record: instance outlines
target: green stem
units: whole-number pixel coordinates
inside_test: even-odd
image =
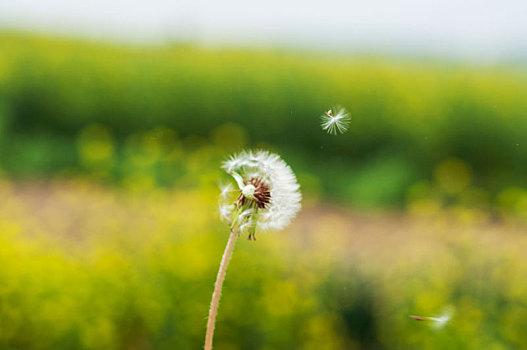
[[[239,212],[231,225],[231,232],[223,255],[221,261],[213,293],[209,312],[204,349],[207,350],[212,350],[213,337],[217,312],[223,284],[226,275],[226,271],[233,252],[233,251],[238,235],[235,229]]]

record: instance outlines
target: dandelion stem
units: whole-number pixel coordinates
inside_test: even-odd
[[[223,255],[221,261],[215,285],[209,312],[206,334],[204,350],[212,350],[213,337],[217,312],[223,284],[225,278],[226,272],[238,235],[235,228],[235,222],[231,227],[231,232]]]

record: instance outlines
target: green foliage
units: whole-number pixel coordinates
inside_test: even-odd
[[[319,205],[307,208],[286,233],[260,234],[257,242],[239,239],[225,282],[216,331],[215,349],[403,349],[517,349],[526,347],[523,325],[527,322],[527,284],[522,277],[527,273],[524,252],[526,241],[522,230],[486,225],[471,210],[460,210],[456,213],[419,214],[405,219],[363,217]],[[228,226],[219,223],[215,214],[216,191],[211,189],[179,191],[158,189],[127,191],[97,187],[81,180],[40,185],[14,185],[2,179],[0,186],[0,339],[0,349],[198,349],[202,347],[209,302],[218,265],[228,234]],[[454,309],[452,320],[441,329],[410,319],[408,314],[435,316],[448,306]]]
[[[424,63],[363,57],[329,56],[272,51],[203,48],[180,45],[156,47],[125,47],[111,44],[89,43],[4,33],[0,37],[0,165],[11,174],[37,177],[62,171],[85,169],[87,160],[72,153],[78,137],[87,138],[85,129],[97,124],[106,129],[112,143],[112,156],[121,165],[127,140],[132,135],[159,128],[169,130],[181,140],[185,150],[204,144],[238,147],[243,146],[270,146],[280,148],[282,154],[294,160],[296,168],[320,179],[322,193],[347,201],[351,196],[358,195],[352,202],[358,205],[390,205],[403,203],[408,186],[420,179],[431,180],[436,165],[451,157],[460,158],[473,169],[475,185],[494,193],[508,186],[527,187],[527,117],[527,77],[523,71],[499,67],[469,67],[452,64]],[[319,127],[319,116],[329,105],[340,103],[350,110],[352,117],[351,132],[337,137],[326,135]],[[395,179],[382,178],[383,174],[368,173],[390,169],[398,173]],[[123,179],[126,169],[114,169],[111,179]],[[166,185],[172,179],[162,176]],[[377,188],[377,180],[384,184]]]

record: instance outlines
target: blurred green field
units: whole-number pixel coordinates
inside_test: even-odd
[[[436,213],[420,211],[409,214],[360,214],[308,200],[301,215],[286,232],[259,235],[258,241],[239,240],[226,280],[217,327],[215,349],[521,349],[527,347],[524,328],[527,319],[526,242],[524,228],[509,224],[492,224],[480,213],[465,208]],[[0,349],[198,349],[202,347],[209,301],[218,264],[227,236],[227,228],[218,222],[215,208],[217,191],[212,189],[178,191],[159,189],[137,192],[100,187],[78,179],[59,183],[17,185],[4,179],[0,185],[0,325]],[[452,320],[440,329],[410,319],[408,315],[439,315],[448,306],[455,310]]]
[[[280,152],[319,194],[362,207],[404,206],[413,186],[425,184],[432,188],[438,168],[445,161],[458,160],[470,175],[465,187],[471,186],[489,198],[484,204],[493,209],[501,209],[503,192],[527,187],[527,73],[520,67],[473,67],[447,62],[421,62],[414,60],[279,51],[207,48],[181,44],[144,47],[79,41],[3,32],[0,36],[0,168],[18,178],[52,177],[61,172],[86,173],[86,155],[78,152],[78,141],[95,139],[94,147],[102,147],[89,157],[114,157],[114,167],[105,170],[105,181],[121,181],[127,175],[126,153],[138,134],[150,130],[165,130],[166,141],[176,143],[186,150],[207,145],[232,150],[245,146],[272,148]],[[318,119],[320,114],[332,104],[342,104],[352,112],[351,132],[339,138],[321,133]],[[177,184],[180,171],[160,171],[154,180],[157,185]]]

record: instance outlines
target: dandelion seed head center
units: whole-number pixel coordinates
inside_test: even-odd
[[[248,184],[246,185],[241,190],[241,191],[244,197],[245,197],[248,199],[254,199],[254,193],[255,195],[256,187],[252,184]]]
[[[245,186],[240,189],[241,194],[238,200],[240,205],[245,205],[249,201],[250,201],[256,204],[258,208],[263,209],[269,204],[271,199],[270,188],[267,184],[259,178],[253,177],[249,180],[244,180]]]

